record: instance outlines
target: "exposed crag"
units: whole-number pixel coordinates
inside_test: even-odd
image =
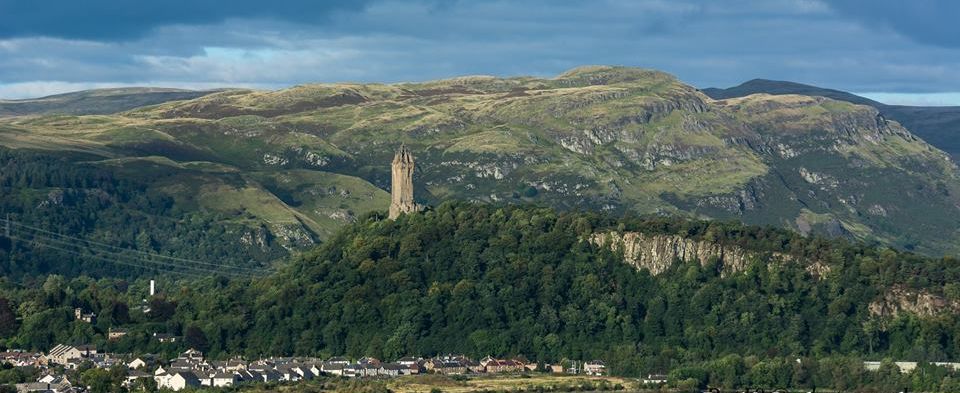
[[[626,262],[640,269],[646,269],[653,275],[661,274],[672,266],[676,261],[698,261],[704,265],[711,261],[716,260],[721,262],[723,273],[728,274],[743,270],[749,262],[755,256],[739,247],[722,245],[700,240],[695,240],[676,235],[652,235],[636,232],[607,232],[593,234],[589,240],[594,244],[600,246],[609,246],[617,252],[622,252]]]
[[[703,240],[698,240],[677,235],[663,234],[646,234],[639,232],[613,232],[593,233],[588,240],[597,247],[608,247],[615,252],[623,253],[624,261],[638,269],[645,269],[655,276],[667,271],[674,263],[697,261],[705,266],[714,261],[718,261],[721,275],[725,276],[742,271],[753,261],[764,261],[772,269],[782,263],[796,262],[797,258],[788,254],[777,252],[757,253],[735,246],[729,246]],[[832,271],[831,266],[820,261],[804,261],[804,269],[814,279],[821,280]]]
[[[920,290],[912,289],[900,285],[890,288],[868,306],[871,315],[883,317],[894,317],[901,313],[905,313],[929,317],[944,314],[960,314],[960,301],[947,299],[942,296],[932,293],[924,289]]]

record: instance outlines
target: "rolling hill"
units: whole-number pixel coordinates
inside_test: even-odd
[[[115,88],[88,90],[48,96],[34,99],[10,100],[0,100],[0,116],[14,116],[48,114],[91,115],[111,114],[149,105],[153,105],[171,101],[192,99],[213,93],[210,91],[199,91],[165,88],[146,88]]]
[[[764,93],[777,95],[792,94],[827,97],[833,99],[876,108],[881,114],[900,123],[927,142],[951,155],[955,161],[960,157],[960,111],[960,107],[887,105],[851,93],[792,82],[755,79],[727,89],[713,88],[702,89],[703,93],[715,99],[724,99]]]
[[[276,91],[231,90],[104,115],[32,115],[0,118],[0,146],[57,156],[69,153],[75,161],[143,184],[148,193],[168,196],[180,211],[210,211],[231,224],[266,229],[277,244],[291,251],[322,240],[366,212],[386,209],[390,159],[401,141],[413,150],[417,159],[417,198],[431,205],[450,198],[485,203],[535,203],[561,208],[740,220],[752,224],[769,224],[799,231],[860,239],[929,254],[955,253],[960,246],[960,182],[950,157],[869,106],[816,96],[760,94],[717,100],[663,72],[634,68],[593,66],[574,69],[552,78],[475,76],[419,83],[385,84],[309,84]]]

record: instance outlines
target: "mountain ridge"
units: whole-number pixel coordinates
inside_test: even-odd
[[[97,115],[112,114],[140,107],[159,104],[171,101],[192,99],[213,93],[218,90],[199,91],[183,89],[155,87],[123,87],[115,88],[92,89],[58,94],[35,98],[4,100],[0,99],[0,117],[53,114],[84,115]]]
[[[539,203],[560,208],[740,220],[750,224],[782,226],[805,233],[850,237],[936,255],[957,251],[960,237],[955,224],[960,218],[960,183],[955,165],[944,154],[874,108],[821,97],[786,95],[765,95],[715,100],[664,72],[626,67],[593,66],[574,69],[553,78],[517,77],[473,77],[400,84],[308,84],[275,91],[230,90],[133,109],[111,115],[38,115],[0,118],[0,145],[15,149],[39,149],[55,155],[74,150],[102,158],[85,160],[145,183],[147,190],[174,198],[176,205],[225,214],[229,222],[267,229],[273,237],[295,249],[301,238],[320,242],[339,227],[370,211],[386,209],[390,159],[401,142],[413,150],[418,164],[414,180],[419,204],[454,199],[491,203]],[[123,160],[130,160],[170,175],[160,184]]]
[[[876,108],[881,114],[899,122],[925,140],[950,154],[956,162],[960,157],[960,126],[960,106],[918,106],[890,105],[882,103],[844,91],[824,88],[793,82],[762,79],[754,79],[730,88],[705,88],[700,90],[705,94],[716,99],[735,98],[757,93],[778,94],[796,94],[821,96]]]

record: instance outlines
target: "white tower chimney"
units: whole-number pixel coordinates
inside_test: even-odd
[[[150,282],[150,291],[149,293],[151,297],[155,295],[155,280],[151,279]]]

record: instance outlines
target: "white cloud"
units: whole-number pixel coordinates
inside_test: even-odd
[[[896,93],[874,92],[866,92],[856,94],[885,104],[892,105],[927,106],[960,106],[960,92],[926,93]]]

